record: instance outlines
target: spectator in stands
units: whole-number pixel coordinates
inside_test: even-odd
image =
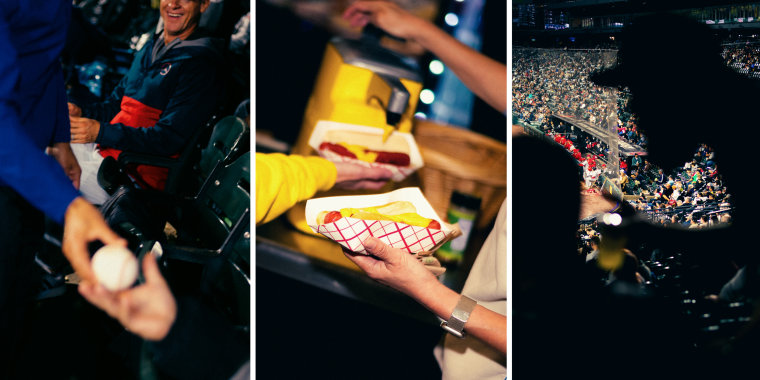
[[[636,153],[632,158],[631,161],[631,165],[632,169],[640,169],[640,167],[642,164],[642,159],[640,155]]]
[[[692,229],[696,228],[700,228],[699,216],[695,214],[692,214],[690,217],[690,222],[688,228]]]
[[[137,53],[128,72],[105,101],[95,104],[84,104],[73,98],[69,104],[72,148],[82,169],[81,190],[87,199],[96,204],[102,204],[109,196],[97,183],[97,171],[105,156],[118,157],[122,151],[145,153],[166,157],[178,154],[193,136],[217,111],[218,103],[222,96],[223,82],[219,66],[222,59],[220,41],[209,37],[198,25],[201,15],[209,5],[209,0],[161,0],[160,13],[164,28]],[[168,169],[139,164],[128,172],[141,186],[162,190],[165,185]]]
[[[590,243],[591,251],[586,256],[585,261],[588,262],[597,258],[599,254],[599,246],[600,240],[599,236],[595,236],[597,235],[591,237],[589,243]]]

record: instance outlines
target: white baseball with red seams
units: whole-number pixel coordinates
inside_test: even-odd
[[[136,258],[132,252],[126,248],[106,245],[98,250],[93,256],[91,262],[93,271],[98,282],[104,286],[107,290],[113,291],[117,291],[125,289],[132,285],[136,280],[138,272],[138,263]]]

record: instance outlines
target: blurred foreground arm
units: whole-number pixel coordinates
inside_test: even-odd
[[[370,237],[364,243],[364,247],[371,255],[358,254],[344,250],[344,254],[365,272],[368,276],[409,296],[441,318],[448,320],[459,301],[460,295],[439,282],[433,274],[411,255],[400,250],[386,245],[374,237]],[[506,355],[506,316],[499,314],[478,304],[471,314],[465,326],[465,332],[481,340]]]
[[[433,24],[409,13],[394,3],[382,1],[356,1],[349,6],[342,16],[349,21],[352,27],[363,27],[369,22],[397,37],[414,41],[438,57],[445,65],[449,67],[468,88],[492,107],[505,114],[507,106],[507,70],[505,65],[484,55],[460,42]]]

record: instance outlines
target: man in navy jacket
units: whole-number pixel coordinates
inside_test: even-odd
[[[106,100],[96,104],[70,104],[72,148],[82,168],[82,192],[92,203],[101,204],[109,197],[97,183],[97,171],[104,157],[110,156],[117,158],[122,151],[145,153],[168,157],[178,154],[188,142],[191,136],[211,118],[222,95],[222,81],[217,67],[222,57],[215,41],[198,28],[201,13],[208,8],[209,0],[163,0],[159,8],[164,27],[162,32],[156,35],[137,53],[127,74]],[[142,165],[129,173],[141,186],[162,190],[166,184],[167,169]]]
[[[77,190],[80,169],[69,148],[69,126],[62,72],[59,57],[64,44],[71,7],[70,1],[3,0],[0,5],[0,340],[13,351],[23,317],[22,312],[31,290],[30,276],[33,272],[34,255],[41,245],[44,228],[42,213],[59,223],[65,223],[62,250],[80,276],[86,280],[94,280],[89,263],[88,242],[95,240],[125,246],[126,242],[109,229],[96,209],[82,198]],[[12,360],[12,356],[2,355],[0,362],[0,378],[9,370],[4,360]],[[45,156],[45,150],[50,147],[50,156]]]

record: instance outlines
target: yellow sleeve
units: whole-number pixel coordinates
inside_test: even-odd
[[[327,160],[316,156],[309,156],[287,155],[279,153],[268,154],[256,153],[256,225],[268,222],[285,212],[298,202],[309,199],[318,191],[324,191],[332,188],[336,180],[337,172],[334,164]]]

